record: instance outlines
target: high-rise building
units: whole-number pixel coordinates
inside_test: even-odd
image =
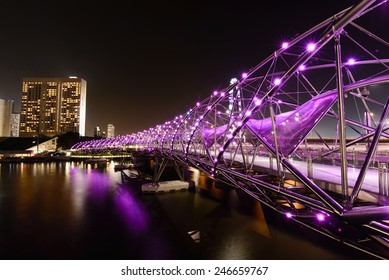
[[[10,137],[19,137],[20,118],[20,113],[13,113],[11,114],[10,131]]]
[[[52,136],[69,132],[78,132],[81,136],[85,136],[86,102],[86,81],[80,78],[73,77],[67,78],[24,78],[22,88],[22,102],[20,120],[20,136],[32,136],[41,135]]]
[[[100,126],[96,126],[94,129],[94,137],[101,137],[101,131],[99,127]]]
[[[7,137],[11,136],[11,118],[13,111],[13,100],[6,100],[0,99],[0,136],[4,136]]]
[[[107,138],[111,138],[115,137],[115,128],[113,124],[108,124],[107,129]]]

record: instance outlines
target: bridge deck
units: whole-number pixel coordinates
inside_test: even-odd
[[[380,192],[379,171],[377,168],[369,168],[363,182],[360,197],[367,200],[376,202],[383,199],[388,199],[388,186],[387,181],[384,188],[384,193]],[[338,191],[341,192],[341,170],[340,166],[321,163],[312,163],[312,173],[309,177],[314,180],[317,181],[325,182],[334,184]],[[254,166],[263,168],[268,170],[277,171],[277,166],[276,159],[263,156],[256,156],[254,162]],[[352,167],[348,167],[348,184],[349,188],[353,188],[360,172],[360,168]],[[297,160],[293,160],[293,164],[300,172],[306,176],[308,176],[308,162]],[[239,162],[243,162],[242,155],[235,155],[235,160]],[[251,162],[253,157],[249,155],[246,161]],[[286,169],[285,174],[290,174]],[[382,176],[387,180],[388,176]]]

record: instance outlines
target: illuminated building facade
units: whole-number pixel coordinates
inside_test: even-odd
[[[0,136],[11,136],[11,120],[13,108],[13,100],[6,100],[0,99]]]
[[[20,136],[26,137],[38,135],[38,130],[40,135],[52,136],[62,134],[68,132],[78,132],[81,136],[85,136],[86,102],[86,81],[80,78],[73,77],[67,78],[24,78],[22,88],[22,102],[20,120]]]
[[[20,113],[12,113],[11,115],[10,132],[10,137],[19,137],[20,118]]]
[[[108,124],[107,129],[107,138],[110,138],[115,137],[115,128],[113,124]]]
[[[94,129],[94,137],[101,137],[101,133],[102,134],[100,129],[99,126],[96,126]]]

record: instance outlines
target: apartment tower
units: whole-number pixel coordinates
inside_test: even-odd
[[[6,100],[0,99],[0,137],[2,137],[6,136],[6,137],[10,136],[11,128],[11,121],[13,110],[13,100]]]
[[[78,132],[81,136],[85,136],[86,102],[86,81],[80,78],[73,77],[67,78],[24,78],[22,88],[22,102],[20,118],[20,136],[24,137],[28,137],[40,135],[51,136],[62,134],[68,132]]]
[[[115,137],[115,128],[113,124],[108,124],[107,129],[107,138],[111,138]]]

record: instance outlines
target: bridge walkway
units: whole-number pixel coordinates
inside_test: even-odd
[[[294,166],[304,175],[310,178],[316,182],[320,182],[329,183],[331,189],[341,193],[341,170],[340,166],[321,163],[310,163],[300,160],[291,159]],[[389,177],[385,168],[384,170],[377,168],[369,168],[365,176],[359,198],[377,203],[389,201],[389,187],[388,181]],[[252,165],[257,168],[261,168],[273,174],[277,171],[277,163],[275,158],[264,156],[256,156]],[[348,167],[348,185],[350,189],[349,193],[350,193],[355,184],[360,172],[360,168],[354,167]],[[243,163],[243,159],[241,154],[235,154],[235,161],[238,162]],[[248,155],[246,158],[246,162],[252,162],[252,156]],[[287,169],[284,174],[290,175]]]

